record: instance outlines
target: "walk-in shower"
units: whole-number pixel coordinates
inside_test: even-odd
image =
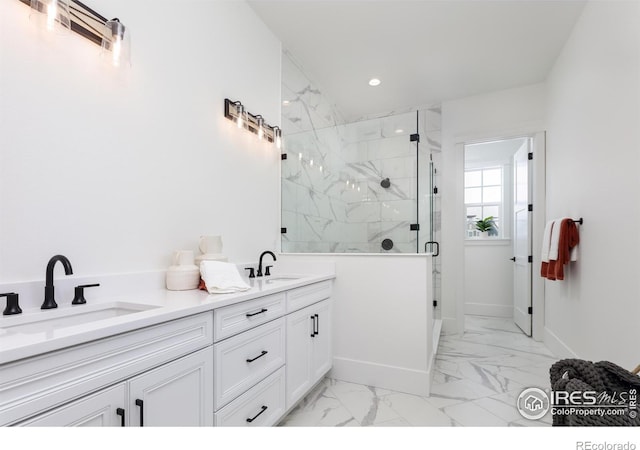
[[[281,250],[287,253],[421,253],[437,251],[440,229],[440,201],[437,188],[439,177],[441,112],[438,106],[410,109],[403,112],[346,121],[321,91],[317,89],[285,54],[283,58],[283,93],[282,122],[283,138],[282,187]],[[434,258],[434,287],[439,289],[439,258]]]

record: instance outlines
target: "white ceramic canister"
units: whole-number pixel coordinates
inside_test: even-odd
[[[174,264],[168,268],[166,275],[166,286],[168,290],[190,290],[198,288],[200,280],[200,272],[198,266],[195,265],[194,260],[194,253],[190,250],[181,250],[174,253]]]

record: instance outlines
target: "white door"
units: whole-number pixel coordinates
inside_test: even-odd
[[[513,158],[514,176],[514,232],[513,237],[514,259],[514,308],[513,315],[515,323],[527,336],[531,336],[531,314],[532,298],[531,293],[532,265],[529,260],[531,255],[531,212],[529,212],[531,175],[529,162],[530,140],[515,153]]]
[[[213,351],[211,347],[206,348],[133,378],[129,383],[129,423],[133,426],[213,426]]]
[[[330,301],[326,300],[314,305],[314,323],[315,329],[313,338],[311,338],[312,354],[311,368],[312,384],[316,383],[319,380],[328,372],[332,364],[331,321],[330,323],[331,314]]]
[[[286,405],[287,409],[293,406],[312,386],[311,381],[312,377],[311,356],[311,340],[314,333],[315,316],[312,306],[300,310],[286,316],[287,323],[286,334]]]
[[[48,427],[53,426],[78,427],[117,427],[126,426],[128,418],[124,408],[126,404],[126,387],[124,382],[59,407],[20,424],[22,426]]]

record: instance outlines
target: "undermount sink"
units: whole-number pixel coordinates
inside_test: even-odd
[[[271,276],[268,276],[264,278],[264,282],[267,284],[281,282],[290,281],[299,279],[304,277],[301,275],[275,275]]]
[[[0,320],[0,333],[36,333],[47,332],[97,321],[145,311],[160,307],[156,305],[123,302],[109,302],[92,305],[80,305],[67,308],[61,308],[54,311],[46,310],[36,312],[19,317],[13,317]]]

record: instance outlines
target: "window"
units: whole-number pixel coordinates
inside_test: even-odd
[[[495,231],[489,232],[489,236],[498,237],[502,237],[502,233],[503,191],[503,168],[499,166],[497,167],[488,167],[466,170],[465,173],[465,186],[464,199],[466,211],[467,223],[466,233],[468,238],[479,237],[480,233],[475,226],[476,221],[493,215],[495,226]]]

